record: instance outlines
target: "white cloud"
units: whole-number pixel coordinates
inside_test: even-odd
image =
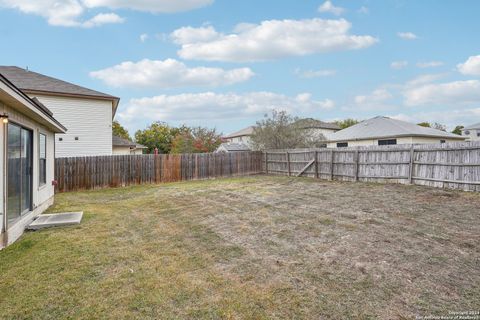
[[[336,70],[306,70],[296,69],[294,73],[300,78],[307,79],[309,79],[321,77],[327,77],[332,76],[336,74]]]
[[[468,80],[466,81],[458,81],[436,84],[427,84],[419,87],[406,89],[404,93],[405,100],[405,104],[409,106],[415,106],[432,104],[441,105],[446,105],[450,104],[454,105],[477,104],[478,106],[480,99],[480,80]]]
[[[226,70],[219,68],[213,68],[201,67],[189,68],[183,63],[174,59],[160,60],[151,60],[146,59],[136,62],[132,62],[128,61],[112,67],[90,73],[91,77],[102,80],[108,85],[115,87],[140,88],[155,88],[159,89],[189,86],[207,86],[212,87],[228,85],[246,81],[254,76],[254,72],[249,68],[241,68]]]
[[[318,11],[322,13],[328,12],[338,16],[344,13],[345,9],[343,8],[334,6],[332,2],[329,0],[328,0],[323,3],[323,4],[319,6]]]
[[[170,13],[193,10],[212,4],[214,0],[139,0],[82,0],[85,6],[89,8],[106,7],[114,9],[128,9],[151,12],[162,13]]]
[[[471,108],[469,109],[452,109],[441,111],[418,112],[411,114],[399,113],[397,114],[387,115],[392,118],[409,122],[414,123],[419,123],[424,121],[433,122],[437,122],[445,125],[451,130],[457,125],[467,125],[471,124],[476,121],[471,119],[476,119],[480,118],[480,108]]]
[[[149,37],[149,35],[144,33],[143,35],[142,33],[139,37],[140,41],[143,43],[147,41]]]
[[[369,8],[365,6],[362,6],[358,11],[358,13],[367,14],[369,13]]]
[[[466,62],[457,65],[457,68],[459,72],[465,75],[473,75],[477,76],[480,75],[480,55],[476,55],[478,56],[470,56],[467,60]]]
[[[41,16],[47,19],[48,23],[55,26],[64,26],[71,27],[81,25],[76,19],[84,13],[84,7],[76,0],[66,0],[62,1],[54,0],[0,0],[0,6],[17,9],[26,14],[33,14]]]
[[[401,38],[405,40],[413,40],[418,39],[418,36],[411,32],[398,32],[397,35]]]
[[[441,74],[426,74],[420,75],[406,82],[405,87],[406,88],[418,87],[419,85],[423,85],[429,83],[431,83],[435,81],[445,77],[447,74],[443,73]]]
[[[408,66],[408,62],[406,61],[395,61],[393,62],[392,62],[390,66],[391,66],[392,69],[398,69],[396,70],[402,69]]]
[[[320,101],[313,100],[309,93],[303,93],[293,97],[270,92],[254,92],[242,94],[230,93],[219,94],[211,92],[193,93],[174,95],[164,95],[130,100],[125,110],[118,113],[118,117],[125,123],[139,123],[155,121],[179,121],[183,122],[203,120],[219,120],[236,119],[252,117],[260,117],[264,114],[274,109],[284,110],[296,115],[331,109],[335,106],[334,101],[327,99]]]
[[[101,26],[105,24],[111,24],[122,23],[126,20],[114,13],[106,13],[108,14],[100,13],[102,14],[98,14],[92,18],[82,23],[81,26],[85,28],[89,28]]]
[[[183,27],[178,29],[171,33],[171,37],[176,44],[180,45],[184,45],[201,42],[206,42],[218,39],[221,35],[211,26],[207,26],[205,27],[196,28],[190,27]]]
[[[360,36],[347,34],[352,25],[344,19],[334,20],[326,20],[318,19],[294,20],[272,20],[264,21],[259,24],[241,24],[236,28],[237,32],[230,34],[224,34],[217,32],[212,26],[199,28],[185,27],[174,31],[171,35],[173,41],[182,46],[178,53],[182,59],[192,59],[216,61],[246,62],[268,60],[292,56],[303,56],[311,54],[328,52],[360,49],[368,47],[376,43],[378,39],[368,35]]]
[[[342,107],[344,111],[354,112],[363,111],[373,111],[377,112],[394,109],[396,107],[389,101],[393,99],[393,96],[391,92],[385,88],[379,88],[366,95],[359,95],[355,96],[352,104]]]
[[[427,68],[438,67],[444,65],[444,63],[440,61],[430,61],[426,62],[418,62],[416,65],[417,67],[422,68]]]
[[[392,98],[393,97],[391,93],[385,89],[376,89],[369,95],[360,95],[356,96],[354,100],[356,104],[363,104],[378,103],[383,102]]]
[[[37,15],[45,18],[51,26],[78,27],[84,27],[88,28],[103,25],[109,23],[122,23],[124,19],[113,13],[101,13],[89,19],[84,16],[86,10],[91,8],[128,9],[155,12],[163,12],[167,13],[194,9],[211,4],[214,0],[178,0],[174,1],[168,0],[0,0],[0,7],[10,8],[19,10],[24,13]]]

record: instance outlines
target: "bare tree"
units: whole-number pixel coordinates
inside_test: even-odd
[[[265,118],[257,123],[251,138],[253,148],[257,150],[274,149],[279,149],[302,148],[311,146],[311,139],[308,135],[308,133],[298,122],[299,118],[290,116],[284,111],[273,110],[271,116],[265,114]]]

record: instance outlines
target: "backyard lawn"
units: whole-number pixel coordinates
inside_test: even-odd
[[[81,225],[26,233],[17,243],[0,252],[0,319],[132,319],[195,318],[258,319],[279,318],[332,319],[353,318],[408,319],[416,316],[447,315],[451,312],[480,310],[480,194],[412,186],[332,182],[298,178],[258,176],[59,194],[50,212],[75,211],[83,210],[85,214]]]

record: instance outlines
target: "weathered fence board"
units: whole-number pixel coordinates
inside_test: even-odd
[[[299,175],[331,180],[380,182],[407,183],[443,188],[461,189],[471,191],[480,191],[480,142],[463,142],[456,143],[434,145],[430,144],[409,146],[405,145],[357,147],[329,149],[274,150],[265,152],[264,159],[265,172],[280,175]],[[312,160],[315,160],[313,165],[306,167]]]
[[[56,191],[61,192],[145,184],[215,178],[248,175],[262,173],[264,161],[262,152],[239,152],[241,153],[215,154],[149,155],[122,155],[87,157],[59,158],[55,160],[55,178],[57,182]]]

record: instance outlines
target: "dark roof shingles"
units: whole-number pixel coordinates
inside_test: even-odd
[[[61,80],[38,73],[20,68],[15,66],[0,66],[0,73],[12,82],[19,89],[27,91],[33,91],[48,92],[66,94],[89,96],[111,99],[118,99],[118,98],[107,94],[86,88]]]

